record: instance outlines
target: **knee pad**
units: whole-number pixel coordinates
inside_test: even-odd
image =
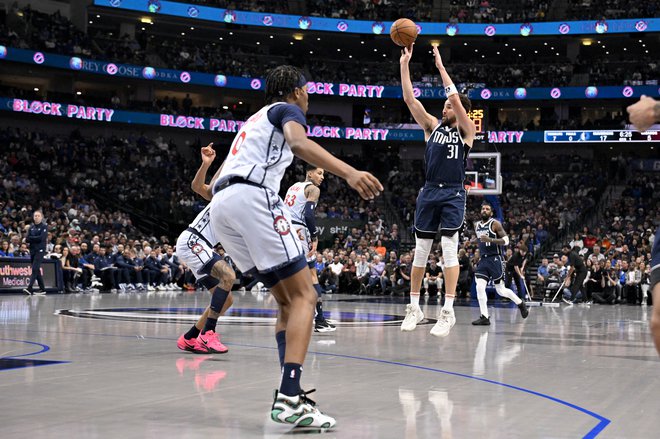
[[[413,267],[426,267],[427,261],[432,248],[433,243],[433,239],[416,238],[415,253],[413,263]]]
[[[210,309],[217,313],[220,313],[227,299],[229,292],[218,287],[213,293],[211,300]]]
[[[458,266],[459,264],[457,253],[458,253],[458,232],[454,232],[453,236],[442,236],[441,241],[441,245],[445,267],[451,267]]]

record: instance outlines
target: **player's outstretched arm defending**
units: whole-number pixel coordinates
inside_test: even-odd
[[[283,128],[284,136],[292,151],[296,156],[313,165],[320,167],[337,176],[343,179],[365,199],[373,199],[383,191],[383,187],[377,178],[365,171],[359,171],[346,163],[338,159],[328,152],[315,142],[307,138],[305,128],[299,123],[295,121],[289,121],[284,124]]]

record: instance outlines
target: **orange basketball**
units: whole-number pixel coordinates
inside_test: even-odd
[[[412,20],[405,18],[400,18],[393,23],[390,30],[390,35],[393,42],[399,46],[404,47],[410,46],[417,38],[418,33],[416,24]]]

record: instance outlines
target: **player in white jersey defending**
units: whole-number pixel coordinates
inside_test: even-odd
[[[324,169],[311,165],[306,165],[306,181],[296,183],[288,189],[284,202],[291,211],[294,227],[301,240],[305,243],[306,259],[312,276],[313,284],[317,294],[316,313],[314,327],[314,332],[330,332],[335,331],[336,327],[328,322],[323,315],[322,298],[323,291],[319,283],[315,265],[318,240],[314,212],[320,196],[320,186],[324,178]]]
[[[300,386],[300,378],[311,335],[316,298],[302,243],[292,229],[290,212],[278,195],[282,178],[287,167],[291,164],[294,154],[306,162],[320,167],[344,179],[366,199],[373,199],[383,188],[379,181],[369,173],[359,171],[333,156],[307,137],[305,113],[308,109],[307,81],[301,71],[291,66],[279,66],[267,73],[265,89],[267,105],[247,120],[233,141],[217,182],[213,186],[213,198],[211,202],[211,224],[217,236],[242,272],[254,272],[271,291],[278,303],[279,309],[276,325],[276,335],[282,368],[281,385],[275,396],[271,411],[271,419],[276,422],[300,426],[327,428],[335,426],[335,420],[319,411]]]
[[[210,209],[207,205],[176,241],[176,254],[182,261],[188,265],[199,282],[207,288],[211,294],[211,303],[193,327],[187,332],[179,337],[177,344],[177,348],[195,353],[226,353],[229,349],[220,342],[219,336],[216,332],[217,319],[234,303],[231,291],[235,278],[235,274],[231,266],[231,261],[227,256],[223,258],[213,250],[217,241],[209,224],[210,216]],[[204,183],[208,169],[215,159],[215,153],[211,144],[201,149],[202,163],[191,184],[193,190],[207,200],[211,199],[210,185]],[[216,173],[211,182],[212,184],[217,178],[219,173]]]

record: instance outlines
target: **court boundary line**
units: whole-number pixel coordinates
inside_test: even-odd
[[[477,377],[471,375],[424,366],[387,360],[375,358],[357,356],[344,354],[314,351],[308,351],[308,354],[331,357],[336,357],[369,362],[409,368],[464,378],[482,382],[522,392],[531,395],[542,398],[580,412],[598,420],[597,425],[584,435],[582,439],[592,439],[597,437],[612,421],[605,417],[580,406],[546,394],[532,390],[493,380]],[[150,340],[177,341],[176,339],[165,337],[158,337],[134,335],[109,334],[99,333],[75,332],[47,331],[29,330],[26,332],[49,333],[110,337],[129,338],[134,338]],[[231,346],[255,348],[271,350],[277,350],[277,347],[226,342],[226,345]],[[12,340],[38,345],[49,348],[45,345],[39,343],[20,340]],[[30,355],[34,355],[37,353],[31,353]],[[38,352],[46,352],[46,350]]]

